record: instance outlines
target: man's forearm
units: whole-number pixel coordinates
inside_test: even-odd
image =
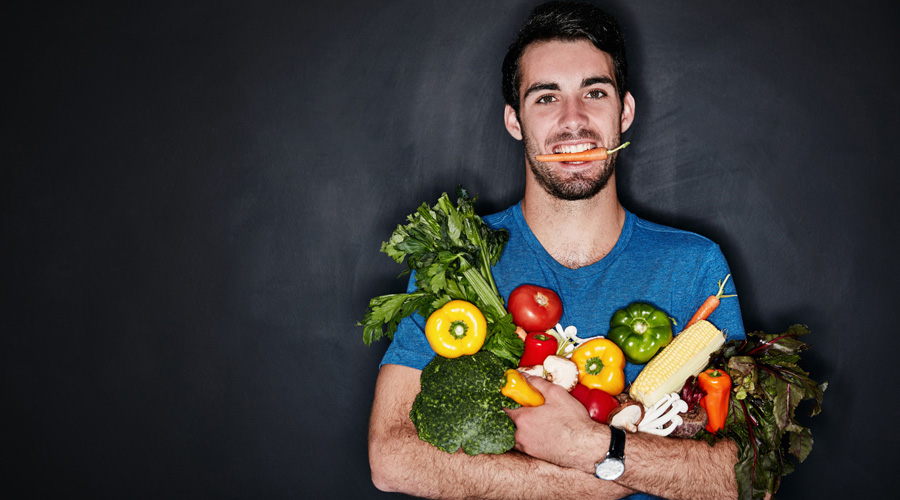
[[[626,471],[618,481],[622,485],[638,486],[644,491],[673,500],[686,499],[705,499],[716,500],[737,498],[737,487],[733,465],[737,462],[737,449],[732,441],[723,441],[711,446],[705,442],[688,439],[665,438],[639,433],[628,436],[626,447]]]
[[[386,364],[379,374],[369,436],[369,451],[373,482],[382,491],[396,491],[427,498],[470,498],[525,499],[558,498],[613,499],[625,496],[633,492],[623,486],[595,478],[593,474],[570,468],[565,468],[516,452],[499,455],[468,456],[462,452],[451,454],[441,451],[420,439],[407,415],[418,388],[418,371]]]
[[[699,500],[717,500],[737,498],[737,486],[733,467],[737,459],[736,447],[731,441],[722,441],[714,447],[705,442],[686,439],[666,438],[638,433],[628,435],[626,439],[625,456],[625,472],[616,482],[623,486],[672,500],[690,499]],[[571,466],[583,471],[593,470],[595,459],[588,452],[581,460]],[[608,446],[609,437],[598,439],[594,449],[603,449],[604,443]]]
[[[581,499],[619,499],[633,492],[620,484],[601,481],[592,475],[575,469],[559,467],[514,451],[499,455],[487,455],[469,456],[460,451],[454,454],[447,454],[420,440],[419,445],[407,449],[405,458],[393,457],[389,463],[393,473],[374,480],[376,485],[382,491],[396,491],[426,498],[447,499],[507,499],[512,500],[564,498]]]

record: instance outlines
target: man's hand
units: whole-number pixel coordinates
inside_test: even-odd
[[[545,403],[537,407],[524,407],[512,410],[506,410],[516,425],[516,449],[531,456],[562,466],[578,469],[593,474],[595,462],[604,455],[608,448],[610,439],[608,427],[592,420],[583,405],[564,389],[539,377],[527,376],[528,381],[545,396]],[[587,450],[596,450],[593,454]]]

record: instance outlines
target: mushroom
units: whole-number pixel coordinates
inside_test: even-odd
[[[644,410],[643,405],[636,401],[629,399],[622,403],[616,408],[611,411],[608,419],[609,425],[633,433],[638,431],[638,425],[644,417]]]
[[[578,382],[578,369],[574,362],[566,358],[555,355],[550,355],[544,360],[542,365],[537,365],[519,368],[520,372],[533,376],[539,376],[553,383],[562,387],[567,391],[571,392],[575,387]]]
[[[634,401],[636,402],[637,401],[632,398],[631,398],[628,392],[628,390],[625,390],[615,397],[617,401],[621,404],[623,404],[630,401]]]
[[[638,431],[664,436],[671,434],[683,421],[679,414],[688,411],[687,403],[681,399],[677,393],[668,393],[655,404],[647,410],[644,417],[638,425]]]
[[[577,336],[577,328],[574,326],[570,326],[563,328],[561,324],[557,324],[555,329],[550,329],[545,332],[557,338],[558,344],[558,350],[557,354],[566,357],[571,357],[572,353],[577,346],[586,340]]]
[[[544,378],[544,370],[543,365],[534,365],[530,366],[520,367],[517,369],[522,373],[530,376],[534,376]]]
[[[543,363],[544,370],[546,373],[545,378],[569,391],[573,390],[578,382],[578,369],[576,364],[567,358],[555,355],[551,355],[546,358]]]

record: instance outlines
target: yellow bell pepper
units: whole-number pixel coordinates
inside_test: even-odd
[[[524,407],[533,407],[543,405],[545,400],[542,394],[528,382],[522,373],[515,369],[508,369],[505,373],[505,382],[500,392],[505,396],[510,398]]]
[[[452,300],[430,315],[426,323],[425,334],[428,341],[435,353],[447,358],[454,358],[464,355],[474,354],[480,350],[484,343],[487,330],[486,320],[482,312],[473,304],[460,300]]]
[[[623,391],[625,384],[624,370],[625,364],[624,352],[613,342],[605,338],[596,338],[586,342],[573,351],[571,358],[578,368],[580,383],[590,388],[601,389],[614,397]]]

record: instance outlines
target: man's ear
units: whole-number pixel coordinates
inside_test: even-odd
[[[625,132],[630,126],[634,120],[635,108],[635,100],[630,92],[626,92],[623,98],[623,107],[621,117],[621,132]]]
[[[521,127],[516,113],[510,105],[506,103],[504,113],[504,120],[507,131],[517,140],[522,140],[523,138]]]

